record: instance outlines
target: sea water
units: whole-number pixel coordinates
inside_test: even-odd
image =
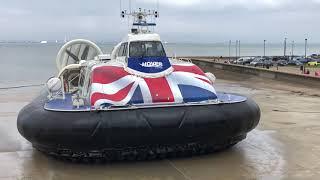
[[[0,89],[2,88],[27,85],[38,85],[44,83],[50,77],[57,75],[57,70],[55,60],[57,54],[62,45],[58,43],[49,43],[45,44],[33,43],[0,43]],[[212,44],[178,43],[168,43],[164,45],[168,56],[229,56],[229,45],[221,43]],[[241,44],[240,55],[243,56],[262,56],[264,50],[262,44]],[[272,45],[267,45],[266,50],[266,55],[271,56],[280,56],[284,54],[283,45],[281,44],[274,44]],[[116,44],[114,43],[101,43],[98,44],[105,53],[110,53]],[[294,55],[304,55],[304,44],[296,44],[294,48]],[[320,53],[320,45],[314,44],[310,44],[308,47],[308,54],[315,53]],[[236,56],[236,49],[233,44],[230,48],[230,56]],[[291,48],[288,44],[287,55],[291,55]]]

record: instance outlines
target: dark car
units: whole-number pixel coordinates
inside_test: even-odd
[[[290,61],[286,64],[290,65],[299,66],[303,65],[303,63],[297,60],[293,59],[294,60],[288,60]]]
[[[288,65],[288,62],[285,60],[279,60],[275,63],[279,66],[284,66]]]
[[[264,58],[255,58],[250,64],[250,66],[256,66],[254,67],[260,66],[264,66],[268,67],[273,66],[273,64],[272,60],[268,60]]]
[[[291,57],[287,56],[283,57],[285,56],[281,56],[276,58],[279,60],[282,60],[289,61],[290,58]]]
[[[256,66],[254,67],[259,66],[263,65],[265,59],[263,58],[255,58],[250,64],[250,66]]]
[[[282,60],[281,58],[277,57],[272,57],[272,61],[276,62]]]
[[[268,68],[273,66],[273,64],[272,60],[264,60],[263,66]]]
[[[294,60],[296,60],[304,64],[305,64],[314,60],[310,58],[306,58],[302,57],[301,58],[297,58]]]
[[[268,60],[272,61],[274,59],[271,57],[266,57],[268,56],[262,58],[265,58],[263,59],[270,61]]]
[[[316,59],[320,59],[320,54],[313,54],[309,56],[311,57],[309,58]]]

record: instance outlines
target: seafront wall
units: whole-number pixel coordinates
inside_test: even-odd
[[[304,75],[294,74],[290,73],[271,70],[259,68],[245,66],[225,63],[214,62],[211,60],[202,59],[198,59],[192,58],[192,62],[204,69],[209,70],[212,68],[213,73],[215,68],[220,70],[234,72],[242,74],[250,75],[259,77],[264,78],[272,79],[282,81],[296,83],[303,85],[315,87],[320,87],[320,78]]]

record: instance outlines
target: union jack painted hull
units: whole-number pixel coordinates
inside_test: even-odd
[[[47,101],[48,92],[44,90],[41,95],[19,112],[17,126],[20,134],[32,143],[34,147],[51,155],[72,158],[76,157],[91,158],[106,158],[117,159],[119,154],[128,154],[128,148],[131,153],[145,155],[145,152],[160,152],[164,149],[169,151],[164,153],[180,153],[184,147],[188,151],[203,152],[202,147],[214,147],[219,150],[232,146],[245,138],[247,133],[257,126],[260,118],[260,110],[257,104],[249,98],[233,94],[217,93],[209,80],[197,66],[190,64],[172,64],[173,71],[165,76],[153,78],[146,78],[128,73],[121,64],[111,63],[106,63],[92,68],[91,77],[91,90],[90,97],[91,105],[77,109],[72,105],[72,94],[66,94],[66,98]],[[140,104],[143,108],[129,107],[115,107],[98,109],[98,107],[116,105],[128,105],[131,104]],[[207,103],[207,100],[218,100],[217,102]],[[161,146],[161,150],[154,150]],[[202,102],[200,103],[187,103],[189,102]],[[98,106],[95,110],[92,106]],[[165,104],[170,106],[161,106]]]
[[[217,94],[212,84],[201,69],[194,64],[188,63],[172,65],[173,72],[165,76],[153,78],[146,78],[128,73],[122,65],[114,63],[115,64],[97,66],[93,68],[91,76],[91,95],[90,97],[91,105],[97,108],[103,106],[122,106],[136,104],[146,104],[150,105],[162,103],[163,104],[199,102],[217,99]]]
[[[44,107],[47,101],[48,93],[45,91],[32,102],[23,108],[19,113],[17,121],[17,126],[20,134],[32,143],[35,148],[47,153],[65,157],[67,152],[72,157],[86,157],[83,155],[97,155],[96,158],[106,157],[117,158],[116,154],[121,154],[122,149],[127,155],[129,149],[135,152],[138,148],[143,154],[154,151],[159,145],[165,149],[177,148],[177,153],[181,152],[181,148],[190,147],[194,150],[200,152],[202,146],[216,147],[221,148],[229,147],[246,137],[247,133],[257,126],[260,118],[260,110],[256,103],[249,98],[244,100],[242,96],[218,93],[217,95],[222,102],[218,104],[209,104],[194,106],[174,106],[169,108],[165,107],[144,108],[128,109],[124,108],[120,110],[112,111],[107,110],[97,111],[78,111],[80,112],[66,111],[48,110]]]

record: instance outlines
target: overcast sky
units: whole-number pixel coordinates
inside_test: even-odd
[[[207,43],[226,42],[230,39],[233,40],[239,39],[243,42],[260,42],[266,39],[270,42],[279,43],[286,37],[297,42],[303,42],[306,37],[313,43],[320,43],[320,0],[159,0],[161,17],[157,20],[158,26],[155,30],[162,35],[162,39],[169,42],[203,42]],[[120,41],[128,29],[128,23],[124,20],[120,20],[120,5],[119,0],[89,0],[85,1],[75,0],[56,0],[52,1],[36,0],[11,0],[9,1],[2,1],[0,7],[0,40],[47,40],[64,39],[65,35],[71,38],[86,38],[94,40],[113,41]],[[142,7],[148,9],[156,9],[156,0],[132,0],[132,8]],[[122,0],[122,5],[123,9],[128,9],[129,0]]]

